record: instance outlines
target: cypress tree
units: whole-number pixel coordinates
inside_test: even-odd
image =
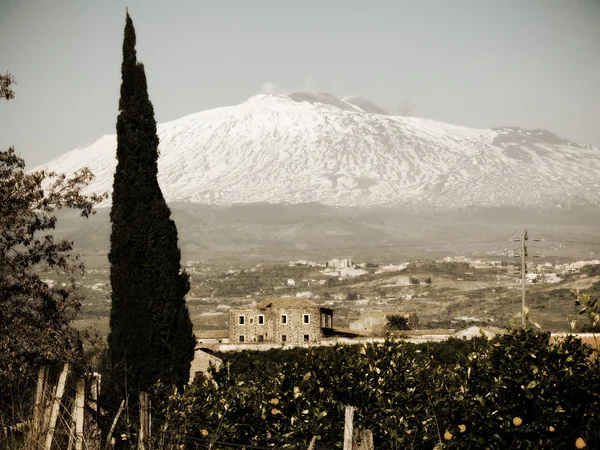
[[[115,376],[120,383],[127,383],[129,393],[147,389],[158,380],[182,388],[187,381],[195,344],[191,321],[185,302],[185,296],[189,290],[189,276],[181,270],[177,231],[157,181],[158,139],[153,107],[148,96],[144,66],[136,60],[136,36],[131,18],[127,12],[123,46],[122,78],[117,125],[117,166],[113,183],[112,206],[110,217],[112,225],[109,259],[111,267],[112,304],[110,318],[109,353]]]

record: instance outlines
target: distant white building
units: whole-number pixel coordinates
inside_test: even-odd
[[[287,279],[287,285],[290,286],[295,286],[296,284],[295,280],[293,279]]]
[[[545,273],[547,274],[543,274],[542,281],[545,283],[557,283],[563,280],[554,273]]]
[[[307,291],[303,292],[300,292],[296,293],[296,297],[299,298],[312,298],[315,296],[313,292]]]
[[[339,277],[340,273],[338,270],[332,270],[328,268],[325,268],[321,273],[325,275],[335,277]]]
[[[506,331],[502,329],[495,327],[486,327],[472,326],[468,328],[454,333],[454,337],[465,340],[484,336],[489,339],[490,339],[500,334],[504,334]]]
[[[539,274],[535,273],[527,273],[525,279],[526,277],[526,281],[530,283],[536,282],[538,281],[540,277]]]
[[[327,266],[328,268],[341,269],[349,267],[352,267],[352,263],[351,259],[332,259],[327,262]]]
[[[452,257],[447,257],[443,258],[443,262],[469,262],[469,260],[467,257],[463,256],[456,256]]]
[[[542,280],[542,277],[537,273],[527,273],[525,277],[527,283],[531,284],[532,283],[536,283]],[[522,282],[522,278],[520,277],[516,279],[517,283],[521,283]]]
[[[299,260],[297,261],[289,261],[289,266],[292,267],[298,266],[315,267],[317,266],[317,263],[315,261]]]
[[[390,264],[382,266],[375,272],[378,273],[396,271],[401,271],[405,269],[408,265],[408,263],[401,263],[399,264]]]
[[[577,272],[585,266],[588,265],[596,265],[600,264],[600,260],[591,260],[587,261],[577,261],[572,263],[561,265],[557,265],[556,268],[560,270],[562,269],[562,273],[573,273]]]

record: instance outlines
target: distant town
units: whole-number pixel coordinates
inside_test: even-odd
[[[191,290],[187,297],[188,307],[199,343],[264,346],[262,347],[304,345],[304,335],[309,335],[307,344],[314,345],[318,339],[315,331],[295,336],[272,331],[272,335],[231,333],[232,325],[239,326],[236,310],[255,309],[269,299],[306,300],[315,305],[332,311],[332,327],[325,340],[360,338],[385,338],[388,316],[396,314],[410,318],[411,334],[455,334],[474,326],[503,328],[517,322],[521,307],[521,265],[516,258],[478,258],[457,255],[433,260],[398,261],[394,263],[358,262],[349,257],[335,258],[321,261],[300,259],[290,261],[286,264],[260,264],[244,267],[223,264],[217,265],[194,260],[185,261],[184,267],[191,277]],[[566,262],[536,261],[529,259],[526,275],[528,307],[532,317],[545,328],[557,332],[569,331],[567,317],[578,318],[569,298],[569,291],[574,288],[589,289],[600,280],[600,260],[595,259]],[[90,269],[78,283],[86,298],[76,324],[82,327],[93,327],[102,335],[107,335],[110,300],[108,269]],[[64,282],[59,274],[47,274],[43,280],[53,286]]]

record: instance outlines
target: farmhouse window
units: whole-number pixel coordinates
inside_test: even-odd
[[[306,342],[310,341],[310,336],[308,335],[304,335],[304,341]]]
[[[264,336],[262,335],[258,335],[258,342],[264,342]]]
[[[282,335],[281,337],[281,341],[284,342],[288,341],[287,340],[287,335]]]
[[[281,317],[281,322],[282,324],[286,324],[288,323],[287,319],[288,319],[286,314],[282,314]]]
[[[239,318],[239,322],[237,322],[241,325],[244,325],[245,323],[245,317],[242,315],[240,315]]]
[[[242,336],[239,336],[239,342],[241,343],[245,342],[245,338],[242,334]]]
[[[258,323],[259,325],[263,325],[264,323],[264,315],[258,315]]]
[[[310,324],[310,314],[304,314],[303,317],[303,322],[306,324]]]

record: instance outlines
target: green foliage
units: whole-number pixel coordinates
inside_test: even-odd
[[[418,350],[427,355],[432,359],[434,364],[451,367],[458,365],[467,364],[469,355],[473,353],[479,353],[485,351],[490,343],[486,337],[476,337],[468,340],[455,338],[452,337],[443,342],[427,342],[414,345]]]
[[[447,262],[426,261],[422,262],[409,264],[403,271],[405,273],[413,273],[417,272],[428,273],[436,275],[464,276],[465,272],[469,272],[470,268],[469,263],[455,262]]]
[[[580,272],[588,276],[596,276],[600,275],[600,264],[595,264],[593,265],[587,265],[583,267],[582,268]]]
[[[514,448],[571,448],[578,437],[582,437],[589,443],[594,442],[597,446],[599,436],[593,425],[593,417],[598,414],[600,388],[597,362],[589,359],[591,349],[576,338],[568,337],[559,345],[549,345],[549,333],[537,333],[532,330],[518,330],[496,339],[485,358],[473,358],[467,369],[467,379],[464,388],[467,394],[465,408],[472,423],[471,436],[483,445],[485,435],[499,447],[504,443],[509,443]],[[512,420],[516,417],[520,418],[523,424],[516,428]],[[483,421],[480,414],[489,414],[492,410],[497,412]],[[550,426],[556,431],[550,433]]]
[[[291,278],[295,279],[307,277],[313,270],[312,268],[302,267],[290,267],[286,265],[285,266],[263,267],[252,269],[253,270],[244,269],[236,273],[228,273],[204,279],[199,287],[196,287],[194,293],[198,296],[208,296],[213,295],[221,297],[233,297],[235,296],[244,297],[249,294],[260,292],[266,295],[274,295],[277,291],[273,287],[282,287],[289,289],[286,284],[287,279]]]
[[[401,330],[410,330],[410,325],[408,317],[400,314],[392,314],[385,317],[387,322],[386,327],[388,330],[400,331]]]
[[[11,86],[16,83],[13,76],[8,72],[4,75],[0,75],[0,97],[2,97],[6,100],[14,99],[14,92]]]
[[[344,405],[357,406],[356,425],[373,430],[376,448],[414,448],[418,449],[451,448],[493,449],[572,448],[578,438],[584,439],[590,448],[598,448],[600,436],[596,421],[600,414],[600,368],[598,362],[589,358],[591,349],[572,336],[557,345],[549,345],[549,334],[518,329],[487,343],[483,338],[469,342],[454,340],[444,343],[415,345],[392,341],[361,346],[343,346],[261,353],[252,351],[225,355],[225,366],[214,375],[214,381],[202,380],[184,394],[160,407],[164,410],[169,408],[168,427],[175,435],[181,430],[194,436],[205,436],[206,440],[270,446],[294,442],[305,443],[317,435],[317,446],[341,448]]]
[[[112,228],[109,258],[111,266],[112,306],[110,319],[109,352],[116,378],[133,393],[147,389],[160,379],[168,385],[183,386],[187,380],[195,343],[192,326],[185,303],[185,296],[189,289],[189,276],[181,270],[176,226],[170,217],[170,211],[162,195],[157,179],[158,141],[153,107],[148,96],[144,66],[136,60],[135,44],[136,38],[132,21],[127,13],[123,47],[122,81],[117,124],[117,168],[115,173],[111,216]]]
[[[578,310],[579,315],[586,315],[589,320],[590,328],[595,331],[600,321],[600,314],[598,313],[598,309],[600,305],[598,297],[594,298],[589,294],[580,293],[578,289],[571,291],[571,292],[575,305],[578,307],[579,311]]]
[[[27,390],[28,376],[35,375],[36,369],[43,364],[60,363],[64,361],[81,362],[82,352],[81,335],[70,325],[80,307],[80,298],[75,286],[75,276],[83,271],[83,267],[73,249],[73,242],[56,240],[52,234],[57,222],[56,211],[68,208],[79,210],[84,218],[94,213],[92,207],[104,197],[96,195],[86,196],[81,192],[94,177],[85,167],[68,178],[64,175],[51,172],[25,172],[25,161],[17,155],[12,147],[5,151],[0,151],[0,412],[9,410],[5,406],[8,397],[23,395]],[[69,280],[60,286],[51,287],[39,275],[39,268],[62,271]],[[10,87],[14,80],[11,74],[0,75],[0,97],[11,99],[14,95]]]

